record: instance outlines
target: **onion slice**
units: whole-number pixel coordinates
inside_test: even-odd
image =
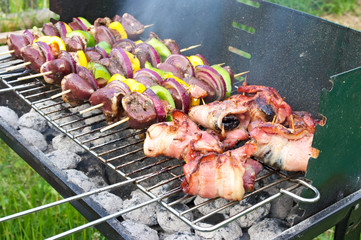
[[[179,95],[180,98],[182,103],[182,109],[179,110],[181,110],[185,113],[188,113],[190,106],[190,98],[189,94],[185,88],[178,82],[173,78],[168,78],[164,80],[161,85],[166,88],[168,89],[171,88],[175,89]]]
[[[125,51],[121,48],[113,48],[110,53],[110,57],[114,59],[120,64],[122,68],[124,73],[125,73],[127,78],[133,78],[133,70],[130,59],[129,58]]]
[[[23,33],[23,34],[28,42],[30,43],[28,44],[32,44],[34,40],[35,39],[33,34],[28,30],[26,29]]]
[[[195,77],[201,80],[202,80],[211,86],[216,92],[214,101],[219,101],[224,99],[226,94],[226,85],[224,80],[222,76],[216,70],[209,66],[205,65],[199,65],[195,67]]]
[[[164,122],[166,119],[166,112],[162,103],[158,96],[150,89],[148,88],[142,93],[145,95],[149,97],[153,102],[153,104],[157,114],[157,121],[160,122]]]
[[[39,41],[35,43],[38,45],[46,59],[46,61],[50,61],[55,59],[48,44],[47,44],[43,42]]]
[[[72,19],[74,20],[73,21],[78,23],[79,25],[82,29],[82,30],[87,31],[87,28],[81,20],[77,17],[76,17]]]
[[[59,21],[54,25],[58,31],[61,38],[65,38],[67,33],[66,27],[64,23],[65,22]]]
[[[172,54],[166,58],[164,62],[167,63],[168,63],[174,66],[180,70],[182,71],[183,75],[186,74],[187,74],[190,76],[194,76],[194,70],[192,65],[188,58],[186,56],[179,54]]]
[[[95,90],[100,88],[99,84],[98,83],[94,77],[94,75],[86,68],[82,66],[78,65],[77,66],[77,74],[85,80],[90,83],[90,84],[94,89]]]
[[[118,81],[117,80],[109,82],[106,86],[106,88],[111,88],[116,89],[121,92],[122,92],[123,95],[129,94],[131,91],[128,85],[121,81]]]
[[[153,67],[157,67],[158,64],[161,63],[161,60],[159,55],[157,51],[150,45],[146,43],[141,43],[137,45],[134,51],[134,53],[138,58],[140,60],[141,68],[144,68],[144,65],[146,61],[150,62]]]
[[[103,48],[96,46],[95,45],[95,50],[100,54],[102,55],[102,58],[108,58],[109,57],[107,53]]]
[[[74,59],[69,52],[62,50],[61,50],[58,55],[58,58],[61,58],[66,60],[71,64],[72,68],[72,72],[75,73],[77,72],[77,65]]]
[[[160,75],[156,72],[150,69],[143,68],[139,70],[134,74],[134,79],[135,79],[143,77],[151,78],[152,80],[156,82],[160,85],[163,80]]]

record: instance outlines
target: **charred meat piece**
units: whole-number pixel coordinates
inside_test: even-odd
[[[43,26],[42,31],[44,35],[49,36],[58,36],[58,37],[60,36],[58,31],[56,27],[52,24],[54,23],[48,22],[50,23],[44,23]]]
[[[94,25],[95,27],[102,26],[108,27],[109,25],[112,21],[109,17],[106,17],[102,18],[97,18],[94,23]]]
[[[122,19],[122,17],[120,15],[116,14],[112,19],[113,22],[117,21],[121,23]]]
[[[249,137],[247,132],[247,128],[249,124],[250,120],[249,109],[242,102],[232,99],[229,100],[217,101],[204,105],[200,105],[192,107],[188,113],[190,118],[196,123],[206,128],[214,130],[218,135],[222,142],[225,149],[230,149],[234,147],[239,141],[247,140]]]
[[[142,24],[136,19],[131,15],[127,13],[124,13],[121,19],[121,23],[128,36],[128,38],[133,40],[138,38],[144,31],[144,25]]]
[[[140,129],[146,128],[157,121],[157,115],[152,100],[148,97],[144,95],[137,92],[132,92],[125,96],[122,100],[122,105],[124,110],[129,118],[128,123],[131,128]]]
[[[98,52],[95,48],[87,48],[84,52],[86,56],[88,62],[96,62],[102,59],[103,58],[102,54]]]
[[[115,39],[113,35],[107,27],[103,26],[99,26],[95,27],[95,39],[98,43],[102,41],[104,41],[111,45],[112,47],[113,43],[114,45]]]
[[[230,200],[241,200],[247,190],[248,191],[253,190],[256,176],[258,172],[262,170],[262,166],[257,162],[249,158],[256,150],[256,145],[249,143],[237,149],[220,154],[214,153],[210,153],[203,155],[196,159],[185,164],[183,168],[185,178],[181,185],[184,192],[193,195],[198,195],[204,198],[212,198],[221,197]]]
[[[222,144],[216,138],[207,132],[200,130],[196,124],[188,118],[186,114],[178,110],[172,112],[173,122],[163,122],[154,124],[148,128],[145,141],[144,142],[144,152],[146,156],[153,157],[163,155],[174,158],[183,159],[187,162],[192,160],[201,154],[212,152],[223,153]]]
[[[114,88],[105,87],[100,89],[99,89],[94,93],[91,96],[89,100],[92,105],[97,105],[102,103],[103,105],[102,110],[106,119],[107,123],[112,123],[118,121],[124,116],[124,112],[122,107],[121,106],[121,101],[124,95],[124,93]]]
[[[136,47],[136,45],[132,40],[128,39],[121,39],[119,40],[118,40],[113,44],[112,48],[121,48],[128,52],[132,53],[133,55],[134,53],[134,51]]]
[[[79,105],[80,104],[89,99],[91,95],[95,92],[95,90],[91,84],[87,81],[79,76],[78,74],[72,73],[64,77],[62,81],[61,80],[61,85],[62,91],[71,90],[71,92],[63,95],[62,96],[63,101],[68,103],[73,106]]]
[[[180,49],[176,41],[172,39],[164,39],[163,43],[166,45],[172,54],[181,54]]]
[[[98,61],[97,62],[104,66],[109,72],[112,75],[117,74],[121,74],[119,75],[125,76],[125,75],[121,67],[117,61],[112,58],[103,58]]]
[[[27,38],[23,35],[17,34],[10,34],[8,37],[7,41],[8,49],[10,50],[14,50],[14,53],[11,53],[12,57],[17,58],[21,58],[21,49],[26,46],[30,44],[31,44]]]
[[[289,128],[277,123],[270,123],[254,122],[251,124],[250,137],[256,141],[258,147],[257,152],[252,155],[268,164],[287,171],[301,171],[305,172],[307,168],[309,157],[317,158],[319,151],[312,147],[312,143],[315,126],[320,122],[313,120],[310,114],[300,114],[297,112],[293,115],[296,120],[293,128]]]
[[[85,44],[83,39],[82,39],[78,36],[74,36],[70,38],[67,37],[63,39],[66,46],[67,51],[71,52],[75,52],[81,50],[83,50],[85,48]]]
[[[40,71],[42,73],[50,71],[53,73],[45,75],[44,74],[44,79],[47,83],[51,84],[60,85],[63,78],[67,75],[73,72],[72,67],[69,62],[64,59],[59,58],[61,59],[57,59],[46,62],[41,66]]]
[[[292,112],[291,107],[282,99],[277,91],[273,88],[264,86],[252,85],[248,85],[244,86],[239,86],[238,92],[242,92],[246,95],[235,95],[230,98],[237,98],[246,103],[250,109],[251,115],[251,121],[255,121],[260,120],[264,122],[268,122],[283,123],[287,121]]]
[[[42,65],[46,62],[46,59],[41,50],[37,44],[31,44],[33,45],[28,45],[22,48],[21,51],[21,55],[25,63],[26,62],[31,62],[31,64],[26,67],[38,73],[40,72],[40,69]]]

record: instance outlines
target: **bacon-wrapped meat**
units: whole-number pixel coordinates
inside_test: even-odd
[[[196,124],[189,119],[186,114],[177,110],[172,111],[173,122],[163,122],[154,124],[148,128],[145,141],[144,142],[144,152],[146,156],[153,157],[163,155],[179,159],[183,159],[187,162],[191,159],[195,159],[196,156],[210,152],[223,153],[222,144],[212,135],[205,131],[201,131]]]
[[[251,121],[255,121],[260,120],[263,122],[267,122],[284,123],[289,117],[292,112],[291,108],[281,97],[277,91],[273,88],[264,86],[254,85],[247,85],[243,86],[239,86],[238,91],[246,94],[244,95],[235,95],[230,98],[236,98],[246,103],[250,109]]]
[[[189,117],[196,123],[206,128],[211,129],[219,133],[219,137],[223,140],[223,142],[225,149],[231,149],[237,142],[248,139],[248,134],[246,130],[249,124],[250,118],[249,109],[245,106],[243,102],[236,99],[229,99],[231,100],[217,101],[204,105],[200,105],[192,107],[189,112]]]
[[[307,168],[309,157],[317,158],[319,151],[311,146],[314,134],[315,126],[320,121],[315,121],[309,113],[303,112],[295,112],[292,114],[294,121],[292,128],[288,128],[278,123],[270,123],[254,122],[251,124],[250,137],[256,141],[258,148],[256,153],[254,155],[256,158],[261,159],[268,164],[287,171],[301,171],[305,172]]]
[[[181,185],[184,192],[193,195],[198,195],[204,198],[212,198],[221,197],[230,200],[240,200],[243,198],[245,191],[253,191],[256,176],[262,169],[262,165],[254,160],[250,159],[251,154],[255,152],[257,148],[253,143],[248,143],[241,147],[234,150],[228,151],[221,154],[214,153],[210,153],[203,155],[197,159],[189,162],[183,167],[185,178]]]

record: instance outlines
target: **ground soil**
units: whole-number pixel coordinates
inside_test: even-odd
[[[348,27],[352,28],[356,30],[361,31],[361,0],[358,1],[358,6],[359,6],[355,13],[351,12],[348,12],[342,15],[330,15],[322,16],[322,18],[324,18],[328,20],[339,24]]]

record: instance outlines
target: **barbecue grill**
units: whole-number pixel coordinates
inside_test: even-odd
[[[190,50],[187,54],[201,53],[213,63],[225,62],[236,72],[250,71],[246,80],[251,84],[259,84],[274,87],[295,110],[306,110],[315,115],[321,115],[327,118],[326,126],[316,128],[313,146],[321,151],[318,159],[311,159],[306,174],[281,172],[265,165],[265,171],[257,180],[259,184],[255,191],[244,196],[248,198],[286,181],[289,187],[255,204],[246,210],[228,218],[214,220],[216,213],[239,203],[231,202],[208,214],[189,221],[186,214],[212,202],[212,200],[181,211],[175,206],[191,197],[182,194],[179,186],[182,179],[182,163],[177,160],[166,158],[145,158],[142,152],[142,146],[144,130],[132,130],[125,124],[100,134],[98,130],[106,125],[104,117],[94,121],[90,120],[101,116],[100,111],[82,116],[58,99],[52,101],[48,98],[61,91],[57,87],[46,85],[39,78],[23,81],[15,80],[21,76],[31,74],[27,71],[21,70],[1,74],[3,87],[20,87],[13,92],[4,94],[0,101],[1,105],[7,105],[19,112],[27,111],[30,107],[46,118],[48,122],[85,150],[89,157],[94,157],[106,168],[122,177],[119,181],[124,186],[133,184],[152,199],[134,208],[157,202],[195,229],[202,231],[212,231],[285,194],[296,199],[304,212],[294,226],[280,234],[278,238],[311,238],[337,224],[335,237],[352,239],[360,236],[360,191],[361,160],[357,150],[361,150],[361,133],[360,118],[361,99],[356,92],[361,88],[361,71],[358,67],[361,62],[361,33],[313,16],[264,1],[252,1],[248,0],[206,1],[105,1],[51,0],[50,9],[60,15],[61,20],[68,21],[75,16],[83,16],[92,21],[96,18],[128,12],[144,23],[155,24],[143,34],[145,39],[150,31],[158,32],[160,37],[176,39],[181,48],[202,43],[200,48]],[[63,196],[68,197],[82,193],[78,187],[66,181],[65,174],[48,164],[44,153],[27,143],[16,130],[1,120],[0,136]],[[89,198],[71,202],[90,222],[106,215],[105,211]],[[130,238],[116,219],[111,217],[96,226],[109,239]],[[19,60],[5,58],[0,61],[0,73],[8,66],[18,64]],[[116,217],[134,209],[128,208],[119,213]],[[104,143],[96,144],[98,139],[105,139]],[[212,223],[207,227],[202,226],[202,222]],[[236,81],[234,89],[243,82]],[[159,191],[160,186],[167,190]]]

